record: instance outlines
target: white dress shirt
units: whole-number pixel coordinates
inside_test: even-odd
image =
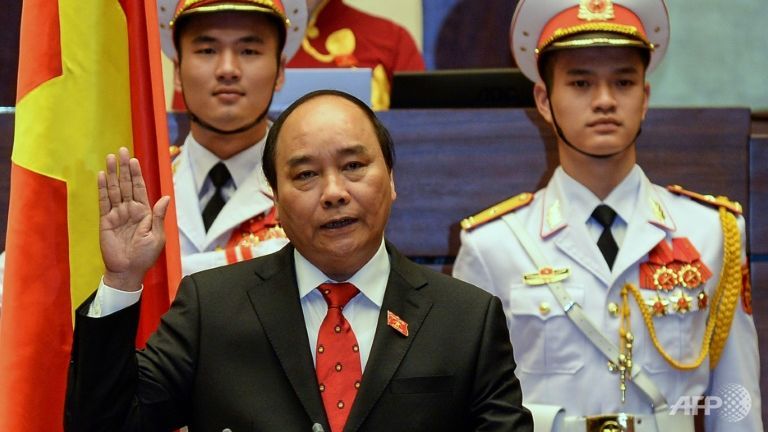
[[[316,358],[316,347],[319,330],[327,312],[327,305],[321,293],[316,289],[320,284],[328,282],[350,282],[361,291],[343,308],[343,314],[354,331],[360,350],[361,366],[364,371],[371,349],[390,271],[390,261],[382,238],[380,247],[374,256],[356,273],[347,281],[333,281],[294,249],[295,267],[301,305],[314,362]],[[106,316],[128,307],[139,301],[143,288],[135,292],[126,292],[115,289],[104,284],[102,277],[96,296],[90,306],[88,316],[96,318]]]
[[[316,362],[316,347],[319,330],[327,312],[327,304],[321,293],[316,289],[320,284],[328,282],[349,282],[356,286],[360,291],[343,309],[343,314],[354,331],[360,350],[361,365],[364,372],[371,349],[390,271],[390,261],[382,238],[381,246],[374,256],[356,273],[349,279],[345,281],[334,281],[323,273],[301,255],[298,250],[294,249],[296,273],[300,299],[313,359]]]
[[[611,227],[611,233],[620,249],[626,235],[627,227],[627,221],[631,220],[636,208],[639,197],[641,182],[643,174],[641,168],[635,165],[629,173],[609,194],[603,202],[590,190],[567,174],[561,167],[557,168],[559,179],[558,185],[561,189],[561,196],[569,197],[568,209],[573,215],[572,220],[583,220],[591,237],[596,243],[603,231],[603,227],[590,216],[598,205],[604,204],[609,206],[618,214]]]
[[[253,171],[260,168],[264,147],[264,139],[255,145],[249,147],[226,160],[222,160],[199,143],[191,135],[185,142],[185,151],[189,151],[189,158],[195,186],[199,199],[201,212],[216,191],[208,175],[213,166],[220,162],[225,164],[231,175],[231,180],[221,189],[225,202],[229,200],[239,185],[243,184]]]

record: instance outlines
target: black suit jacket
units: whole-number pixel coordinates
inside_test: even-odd
[[[78,310],[68,390],[65,421],[68,431],[168,431],[188,423],[190,431],[310,431],[316,422],[330,432],[318,387],[298,293],[291,245],[275,254],[230,266],[213,269],[184,278],[175,301],[143,351],[133,350],[138,313],[138,305],[102,318],[87,318],[87,303]],[[521,392],[500,300],[475,287],[412,263],[387,244],[392,266],[370,356],[345,431],[447,431],[451,430],[532,431],[532,416],[522,407]],[[409,335],[405,337],[386,324],[388,309],[408,323]]]

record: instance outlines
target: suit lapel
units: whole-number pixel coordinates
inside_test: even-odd
[[[377,402],[404,358],[413,340],[416,336],[432,305],[432,301],[419,290],[428,283],[418,266],[404,258],[391,244],[387,243],[387,248],[390,254],[391,269],[371,351],[363,376],[361,389],[357,396],[344,431],[354,431],[358,429]],[[404,336],[387,324],[387,314],[389,310],[408,324],[408,337]]]
[[[318,389],[315,371],[311,355],[295,277],[292,247],[287,247],[263,260],[255,274],[260,280],[247,293],[264,330],[294,390],[312,421],[322,421],[327,423],[321,398]]]

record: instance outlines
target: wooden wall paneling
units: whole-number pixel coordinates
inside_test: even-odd
[[[768,402],[765,397],[768,396],[768,288],[768,261],[752,262],[751,267],[753,314],[757,331],[761,363],[760,386],[762,398],[762,417],[764,425],[768,425]]]
[[[768,134],[752,135],[750,147],[750,204],[747,223],[749,228],[750,250],[753,255],[762,255],[768,261]]]
[[[398,198],[394,206],[387,232],[388,237],[408,255],[454,257],[458,250],[459,220],[517,193],[536,190],[544,185],[557,163],[554,138],[548,126],[533,109],[491,109],[487,110],[395,110],[378,114],[391,131],[396,144],[397,160],[395,169]],[[745,109],[656,109],[650,111],[638,144],[639,162],[649,177],[660,185],[677,183],[697,192],[726,195],[748,206],[748,151],[749,111]]]
[[[0,116],[0,250],[4,250],[7,226],[8,206],[10,187],[11,153],[13,143],[14,129],[14,115],[11,113],[2,113]]]
[[[548,167],[554,165],[554,159],[547,160],[546,141],[550,141],[547,130],[540,129],[533,110],[409,110],[384,112],[379,115],[392,133],[396,148],[395,180],[398,197],[394,205],[387,232],[388,237],[407,254],[413,256],[455,256],[459,246],[458,223],[462,218],[518,192],[534,190],[543,183]]]
[[[483,109],[477,110],[395,110],[379,113],[380,118],[390,128],[396,144],[397,160],[395,172],[398,195],[386,234],[409,256],[453,258],[458,250],[459,220],[516,193],[536,190],[545,184],[557,162],[553,134],[536,111],[531,109]],[[655,109],[650,111],[639,144],[639,161],[651,179],[660,184],[677,183],[696,191],[728,195],[749,207],[747,180],[747,136],[749,128],[749,111],[740,109]],[[6,164],[0,180],[6,191],[0,199],[3,222],[7,215],[8,168],[13,131],[13,114],[2,114],[0,118],[0,164]],[[172,143],[181,144],[189,127],[185,114],[172,114],[170,121]]]
[[[20,24],[22,0],[3,0],[0,12],[0,107],[11,107],[15,105],[19,47]]]
[[[761,362],[760,388],[763,396],[762,415],[764,425],[768,425],[768,404],[765,397],[768,393],[768,337],[768,228],[766,224],[768,220],[768,134],[762,133],[752,136],[750,147],[750,204],[747,223],[749,228],[750,249],[752,261],[751,265],[753,308],[758,337]]]

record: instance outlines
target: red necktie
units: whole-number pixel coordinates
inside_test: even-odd
[[[328,305],[328,311],[320,327],[317,342],[316,369],[319,387],[332,432],[341,432],[346,422],[362,378],[361,362],[356,338],[349,323],[342,314],[342,309],[359,291],[355,286],[349,283],[327,283],[319,285],[319,289]]]

